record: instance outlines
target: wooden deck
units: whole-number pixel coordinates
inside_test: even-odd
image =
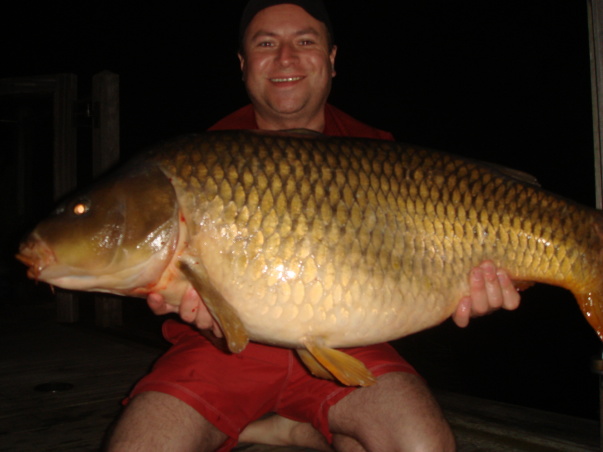
[[[105,432],[120,410],[120,401],[135,381],[146,372],[149,366],[162,351],[160,344],[151,342],[145,343],[88,326],[59,324],[54,321],[54,307],[51,303],[21,307],[18,311],[4,307],[0,313],[0,451],[95,451],[100,449]],[[459,451],[599,451],[598,422],[575,418],[448,393],[436,393],[458,439]],[[240,445],[237,450],[248,452],[283,452],[303,449],[247,445]]]

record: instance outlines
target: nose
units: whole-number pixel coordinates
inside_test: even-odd
[[[297,52],[292,44],[288,43],[283,43],[280,47],[277,57],[278,61],[284,66],[287,66],[295,62],[297,58]]]

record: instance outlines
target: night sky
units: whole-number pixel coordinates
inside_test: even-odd
[[[586,1],[534,0],[496,2],[471,0],[458,2],[370,1],[327,2],[334,23],[338,55],[331,102],[361,120],[394,133],[397,139],[503,164],[535,175],[544,187],[586,204],[594,205],[593,151],[587,16]],[[20,2],[15,13],[3,14],[0,35],[3,49],[0,78],[75,72],[79,77],[79,88],[85,96],[91,75],[107,69],[120,75],[122,153],[126,157],[155,142],[179,134],[200,131],[247,102],[236,57],[238,21],[244,0],[226,0],[182,5],[166,2],[123,6],[107,2],[44,2],[42,6]],[[599,342],[584,321],[570,295],[547,287],[528,290],[519,312],[495,314],[475,321],[466,331],[449,324],[398,342],[399,346],[433,385],[492,398],[591,417],[597,417],[597,379],[589,372],[590,357],[598,352]]]

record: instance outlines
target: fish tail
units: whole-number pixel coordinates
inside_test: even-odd
[[[577,298],[578,302],[587,321],[596,332],[602,342],[603,340],[603,311],[602,307],[603,301],[603,291],[597,291],[578,295]]]
[[[591,326],[596,332],[603,342],[603,212],[597,211],[594,223],[595,236],[598,237],[598,244],[593,246],[595,250],[596,255],[594,259],[597,262],[592,262],[593,272],[592,282],[588,290],[584,290],[579,293],[575,294],[577,300],[584,315]]]

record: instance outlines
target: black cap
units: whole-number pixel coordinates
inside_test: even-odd
[[[245,31],[249,24],[258,12],[268,7],[283,4],[293,4],[299,6],[316,19],[325,24],[330,38],[330,43],[333,43],[334,37],[333,28],[325,6],[322,0],[290,0],[286,1],[272,0],[250,0],[246,6],[241,17],[239,33],[239,42],[241,46]]]

